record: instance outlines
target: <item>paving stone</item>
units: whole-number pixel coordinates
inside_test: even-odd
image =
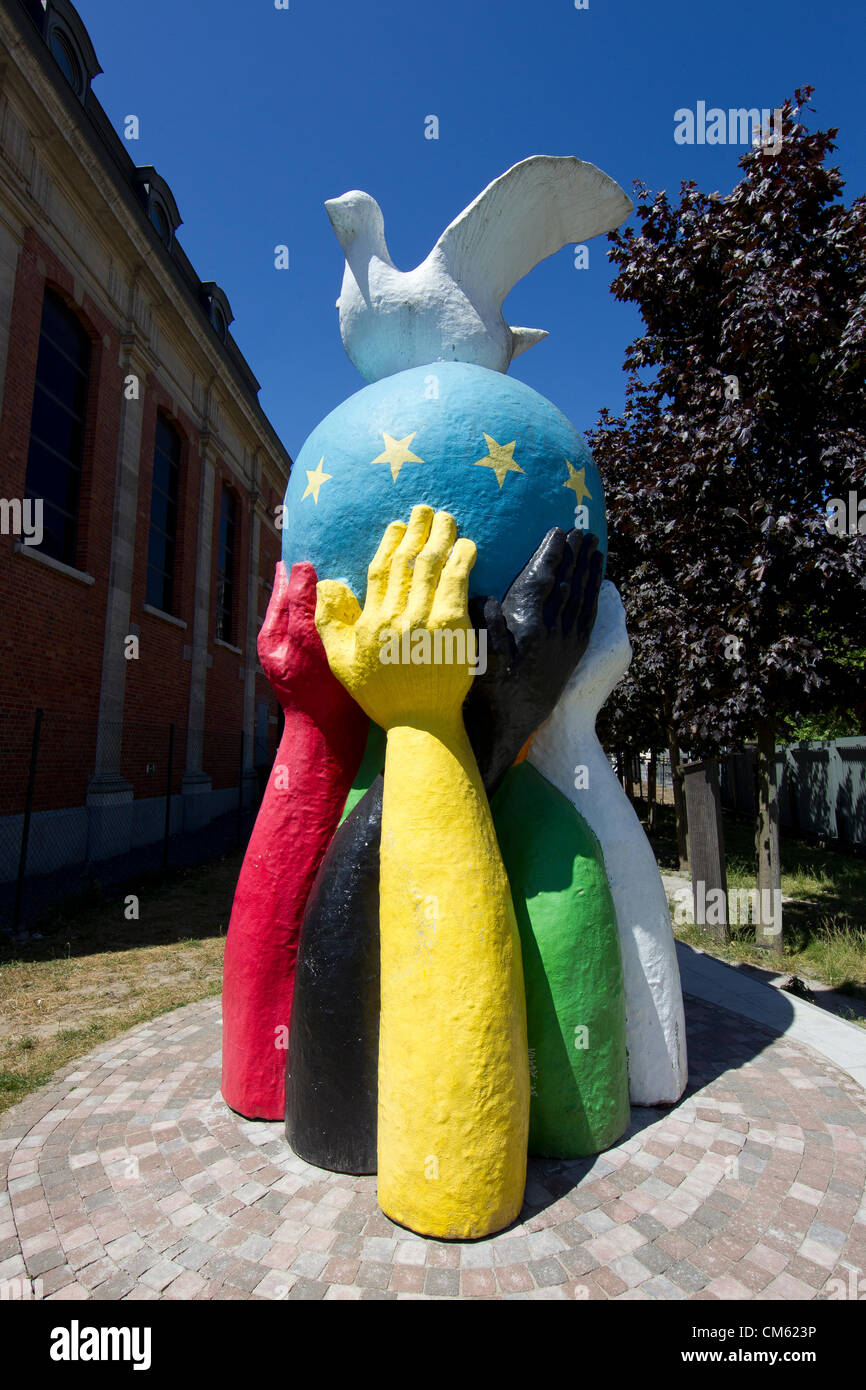
[[[459,1273],[454,1269],[438,1267],[440,1268],[428,1268],[425,1283],[424,1291],[430,1294],[442,1296],[456,1296],[459,1292]]]
[[[360,1287],[382,1289],[387,1289],[392,1271],[392,1267],[390,1263],[370,1261],[361,1261],[355,1280]]]
[[[633,1257],[641,1264],[646,1271],[658,1275],[668,1269],[672,1262],[671,1257],[654,1244],[645,1244],[638,1249]]]
[[[92,1290],[91,1297],[96,1300],[105,1301],[118,1301],[124,1298],[135,1286],[135,1277],[122,1271],[118,1271],[105,1281]]]
[[[262,1274],[262,1268],[254,1263],[241,1259],[236,1262],[227,1281],[243,1293],[249,1295],[261,1280]]]
[[[567,1274],[560,1262],[551,1255],[542,1259],[528,1261],[528,1269],[538,1287],[546,1287],[565,1283],[567,1279]]]
[[[461,1282],[460,1286],[461,1294],[466,1297],[476,1297],[491,1298],[495,1296],[497,1287],[496,1278],[492,1268],[478,1267],[464,1269],[461,1274]]]
[[[516,1263],[501,1267],[497,1267],[495,1271],[497,1283],[500,1289],[506,1294],[525,1292],[534,1288],[534,1282],[526,1263]]]
[[[709,1281],[706,1273],[696,1266],[687,1261],[682,1261],[668,1267],[665,1275],[687,1293],[696,1293],[703,1289]]]
[[[305,1300],[310,1301],[323,1299],[328,1289],[326,1284],[300,1278],[293,1286],[288,1295],[289,1300]]]
[[[649,1241],[656,1239],[656,1237],[665,1233],[666,1229],[662,1222],[647,1213],[640,1213],[631,1220],[630,1225]]]
[[[321,1274],[328,1262],[328,1255],[322,1252],[310,1251],[302,1251],[292,1263],[292,1272],[304,1278],[315,1279]]]
[[[142,1273],[140,1282],[160,1294],[178,1275],[184,1272],[181,1267],[168,1261],[160,1260]]]
[[[549,1255],[557,1255],[567,1247],[567,1243],[555,1229],[548,1229],[543,1231],[532,1233],[526,1237],[526,1244],[531,1258],[536,1259]],[[492,1247],[488,1245],[486,1249],[490,1251]]]
[[[60,1246],[40,1253],[27,1259],[27,1271],[31,1278],[44,1275],[64,1264],[66,1258]]]
[[[377,1208],[375,1178],[324,1174],[293,1155],[278,1123],[248,1122],[228,1110],[219,1097],[220,1031],[218,1000],[206,1000],[140,1027],[59,1072],[52,1086],[0,1117],[0,1163],[8,1174],[8,1191],[0,1191],[0,1277],[40,1278],[43,1298],[141,1301],[279,1299],[384,1301],[451,1298],[541,1300],[790,1299],[819,1298],[835,1272],[866,1268],[866,1097],[853,1081],[807,1049],[713,1006],[687,998],[691,1077],[687,1095],[672,1109],[634,1108],[628,1133],[612,1151],[583,1161],[529,1161],[526,1204],[517,1225],[489,1239],[463,1243],[423,1239],[398,1227]],[[137,1176],[126,1173],[130,1158],[137,1160]]]

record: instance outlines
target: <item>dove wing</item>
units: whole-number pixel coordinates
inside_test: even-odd
[[[435,249],[450,275],[474,297],[490,295],[499,306],[513,286],[541,261],[571,242],[581,242],[617,227],[632,211],[633,203],[615,181],[598,168],[575,157],[533,156],[517,164],[491,183],[444,231]]]

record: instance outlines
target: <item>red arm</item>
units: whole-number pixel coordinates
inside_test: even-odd
[[[258,640],[259,659],[285,711],[285,727],[239,876],[226,943],[223,984],[223,1097],[232,1108],[250,1118],[283,1119],[286,1052],[299,932],[312,881],[335,830],[363,751],[369,721],[331,672],[315,626],[316,574],[311,563],[294,564],[290,579],[281,561],[276,568],[275,586]]]

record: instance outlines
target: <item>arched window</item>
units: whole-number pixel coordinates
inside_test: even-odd
[[[174,613],[174,591],[180,469],[182,449],[181,438],[177,431],[161,413],[157,417],[154,451],[146,587],[146,602],[168,614]]]
[[[200,289],[200,296],[202,304],[216,333],[223,343],[227,342],[229,326],[234,318],[229,302],[223,290],[214,281],[202,282]]]
[[[139,166],[135,172],[135,180],[139,195],[149,220],[164,245],[171,250],[175,234],[182,220],[170,187],[152,166]]]
[[[92,350],[89,335],[62,297],[48,288],[44,297],[26,478],[27,496],[43,504],[43,540],[40,548],[55,559],[72,566],[76,565],[77,531],[86,416]]]
[[[44,0],[42,22],[37,21],[49,50],[54,58],[68,83],[82,104],[86,103],[92,79],[102,71],[86,28],[73,5],[67,0]]]
[[[83,87],[83,74],[82,67],[73,44],[66,34],[56,26],[51,32],[50,41],[51,51],[68,81],[77,94],[80,95]]]
[[[151,200],[150,211],[150,220],[155,227],[161,239],[166,245],[170,245],[172,233],[170,223],[165,210],[160,202],[155,198]]]
[[[216,631],[216,637],[228,643],[232,643],[234,587],[236,578],[237,520],[237,497],[228,487],[222,487],[218,557]]]

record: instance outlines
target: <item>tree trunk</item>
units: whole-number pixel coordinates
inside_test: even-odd
[[[657,794],[656,777],[656,749],[650,748],[650,759],[647,771],[647,800],[648,804],[647,819],[648,830],[651,835],[655,829],[656,815],[656,798]]]
[[[684,792],[689,830],[689,855],[696,922],[702,931],[721,944],[729,941],[728,904],[725,855],[720,803],[717,762],[711,758],[686,765],[684,769]]]
[[[755,926],[756,944],[781,957],[783,953],[779,827],[779,812],[775,755],[775,727],[772,722],[758,728],[755,768],[756,814],[755,840],[757,864],[758,915]]]
[[[689,869],[686,814],[683,787],[683,776],[680,764],[680,751],[677,737],[672,725],[668,731],[668,744],[671,767],[677,838],[679,865],[680,871]]]
[[[634,805],[633,783],[630,756],[628,750],[622,750],[618,756],[618,765],[620,772],[620,779],[629,801]]]

